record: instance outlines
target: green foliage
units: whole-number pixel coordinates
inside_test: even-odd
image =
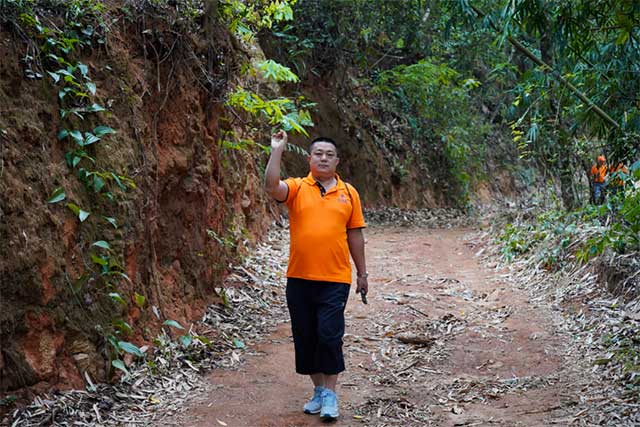
[[[178,337],[178,340],[182,347],[186,349],[192,344],[195,338],[209,346],[210,341],[205,338],[197,336],[193,335],[190,331],[185,334]],[[170,320],[164,320],[163,325],[172,327],[181,330],[185,330],[185,328],[181,325],[177,321],[168,319]]]
[[[592,230],[599,227],[599,222],[595,219],[586,217],[580,212],[567,213],[560,210],[549,210],[538,214],[533,221],[514,224],[506,224],[497,238],[502,246],[502,256],[505,261],[510,262],[519,257],[525,255],[533,256],[540,265],[549,270],[562,266],[575,255],[576,247],[574,243],[577,238],[587,230]]]
[[[265,122],[272,126],[307,135],[306,127],[313,126],[309,113],[306,109],[310,104],[301,97],[295,100],[287,98],[265,99],[263,95],[238,85],[228,96],[227,106],[238,109],[247,113],[259,122]],[[249,42],[253,40],[258,31],[270,29],[274,23],[289,21],[293,18],[293,11],[291,7],[296,0],[251,0],[247,1],[233,0],[221,1],[219,8],[220,15],[230,31],[244,41]],[[243,74],[247,73],[254,76],[258,73],[264,78],[276,82],[288,82],[295,83],[299,82],[298,76],[288,67],[269,59],[252,65],[248,61],[243,67]],[[242,150],[257,146],[266,149],[249,138],[239,137],[233,132],[227,131],[220,143],[224,149]]]
[[[88,0],[74,0],[69,2],[53,1],[44,3],[27,1],[2,3],[0,9],[8,13],[4,16],[23,29],[37,45],[38,56],[34,56],[27,64],[30,68],[41,67],[45,73],[58,88],[58,100],[60,107],[60,117],[67,122],[57,134],[59,141],[70,141],[71,145],[65,156],[68,166],[75,171],[78,178],[84,185],[89,194],[98,194],[111,201],[115,200],[112,191],[116,188],[122,191],[136,186],[130,178],[110,170],[93,170],[96,163],[95,146],[104,139],[116,133],[114,129],[103,124],[94,125],[91,130],[84,130],[89,119],[95,123],[96,114],[107,110],[97,100],[97,86],[91,79],[89,66],[76,59],[81,50],[104,42],[103,34],[106,30],[102,16],[104,6],[100,2]],[[130,281],[119,263],[110,243],[100,239],[88,246],[93,250],[87,253],[92,263],[85,263],[85,272],[72,286],[77,291],[88,283],[106,290],[109,297],[118,305],[127,306],[126,301],[117,290],[117,284],[122,280]],[[93,211],[99,211],[99,206],[81,207],[75,201],[69,201],[65,206],[83,223],[92,217],[101,218],[117,228],[116,219],[103,215],[91,215]],[[115,318],[112,324],[116,334],[129,333],[131,328],[125,321]],[[66,199],[64,188],[57,188],[47,202],[54,204]],[[113,354],[117,356],[131,347],[123,347],[116,342],[113,333],[106,332],[112,339]],[[62,25],[55,23],[51,15],[62,17]],[[77,118],[71,126],[70,117]]]
[[[299,0],[294,6],[295,22],[282,22],[275,25],[274,35],[278,41],[272,45],[278,52],[278,58],[285,58],[300,72],[308,70],[315,74],[330,73],[342,64],[356,65],[364,70],[378,64],[385,58],[410,57],[419,52],[429,54],[431,42],[427,36],[432,23],[430,15],[436,6],[424,0],[389,1],[385,0]]]
[[[238,108],[260,119],[264,120],[273,126],[277,126],[287,131],[293,131],[309,136],[305,127],[314,126],[309,113],[307,110],[298,108],[295,102],[287,98],[279,98],[271,100],[265,100],[255,93],[239,87],[229,95],[228,105],[232,107]]]
[[[136,186],[131,179],[114,171],[104,170],[93,170],[97,164],[95,146],[103,140],[115,134],[115,130],[104,124],[95,125],[88,129],[87,121],[96,122],[98,113],[106,111],[97,98],[97,87],[90,77],[90,69],[88,65],[76,59],[82,49],[104,43],[103,33],[107,30],[102,19],[103,6],[100,2],[88,0],[75,0],[66,2],[9,2],[7,18],[22,28],[34,44],[37,55],[31,56],[25,61],[27,75],[37,78],[47,75],[58,89],[57,97],[60,108],[60,118],[68,124],[61,123],[57,140],[71,142],[65,158],[69,168],[75,171],[78,178],[89,194],[99,194],[113,202],[113,188],[123,191]],[[89,284],[103,290],[116,306],[127,307],[127,302],[118,290],[118,284],[123,280],[130,281],[118,261],[112,245],[105,240],[97,240],[89,245],[88,257],[91,262],[86,262],[82,269],[86,272],[71,285],[75,292]],[[111,366],[129,374],[121,358],[126,352],[138,357],[144,356],[140,349],[121,338],[132,333],[131,325],[116,316],[107,330],[98,324],[110,349]],[[65,205],[83,223],[92,217],[105,219],[106,223],[98,222],[98,228],[108,223],[117,228],[117,223],[114,218],[99,214],[91,216],[90,210],[99,212],[100,207],[93,203],[89,209],[80,207],[76,202],[70,201]],[[56,203],[66,199],[64,188],[57,188],[49,199],[48,203]],[[49,14],[61,16],[62,25],[49,15],[40,7],[49,8]],[[0,9],[7,12],[7,3],[2,3]],[[47,16],[51,23],[45,24],[43,16]],[[90,196],[88,204],[94,201]]]
[[[612,332],[602,337],[601,343],[608,352],[608,358],[596,360],[597,364],[600,360],[603,365],[614,362],[622,367],[622,372],[626,375],[625,382],[626,388],[636,393],[640,392],[640,353],[640,336],[632,323],[620,322],[612,327]]]
[[[193,336],[190,334],[186,335],[183,335],[179,337],[179,340],[182,346],[185,348],[189,347],[192,344],[193,340]]]
[[[134,301],[137,306],[142,309],[144,307],[146,300],[145,296],[141,295],[136,292],[134,294]]]
[[[7,407],[11,406],[17,401],[17,397],[13,395],[9,395],[0,399],[0,407]]]
[[[137,357],[144,357],[144,353],[135,345],[131,343],[124,341],[118,341],[117,346],[118,344],[118,348],[124,352],[131,354]]]
[[[270,29],[274,23],[291,20],[293,16],[292,4],[297,0],[222,0],[219,5],[219,14],[223,21],[232,33],[243,40],[250,41],[254,38],[256,33],[262,29]]]
[[[477,152],[473,147],[484,135],[486,128],[471,125],[478,121],[474,111],[469,107],[470,91],[481,85],[474,79],[463,79],[458,72],[442,64],[438,64],[428,60],[422,60],[412,65],[401,65],[380,73],[376,81],[376,90],[381,93],[391,94],[395,97],[399,114],[411,114],[415,120],[409,120],[414,130],[415,137],[419,140],[426,139],[429,143],[439,146],[445,160],[448,171],[457,190],[459,201],[466,203],[472,170],[479,168]],[[427,146],[417,147],[417,154],[426,151]]]
[[[271,79],[277,82],[281,82],[285,81],[292,82],[298,82],[299,80],[298,76],[293,73],[289,68],[278,63],[272,60],[268,60],[257,63],[257,68],[263,75],[267,79]]]
[[[640,250],[640,188],[635,187],[640,180],[640,163],[633,165],[629,175],[623,178],[627,181],[624,190],[614,197],[610,197],[606,204],[599,206],[590,205],[571,212],[559,210],[548,210],[538,215],[533,221],[506,225],[498,236],[498,240],[501,244],[503,257],[508,262],[523,255],[533,255],[548,269],[556,268],[574,259],[584,263],[608,250],[618,254],[629,253]]]
[[[110,348],[111,348],[111,366],[123,372],[127,376],[129,376],[129,372],[126,368],[126,366],[122,360],[125,353],[127,353],[142,359],[146,356],[143,351],[133,343],[119,339],[119,336],[123,333],[122,330],[126,330],[128,328],[120,328],[116,327],[114,334],[108,334],[106,338]],[[126,333],[129,333],[131,328],[129,327]]]
[[[571,197],[576,167],[602,152],[615,161],[633,161],[640,153],[637,142],[640,131],[640,108],[636,95],[640,90],[640,79],[630,77],[639,72],[640,54],[640,26],[632,24],[640,21],[640,3],[629,1],[614,2],[579,0],[571,0],[560,2],[542,2],[535,0],[503,0],[496,2],[471,2],[458,0],[459,16],[470,18],[472,31],[495,31],[495,39],[499,46],[506,46],[515,39],[532,54],[551,67],[539,66],[527,57],[513,57],[512,61],[517,67],[495,69],[511,87],[508,102],[504,102],[504,115],[511,123],[514,141],[524,157],[532,158],[541,169],[547,169],[560,178],[566,208],[573,209],[577,204],[576,197]],[[559,80],[564,78],[582,93],[582,97],[577,96],[576,91]],[[592,107],[598,105],[612,120],[607,120]]]
[[[176,321],[174,320],[165,320],[163,323],[163,325],[170,326],[179,329],[184,330],[185,328]]]
[[[129,371],[126,369],[126,365],[124,363],[121,359],[115,359],[111,361],[111,366],[125,373],[126,376],[130,375]]]
[[[277,24],[266,51],[275,52],[275,58],[303,75],[313,74],[321,77],[334,78],[334,73],[345,74],[347,78],[335,79],[347,102],[363,102],[380,117],[383,126],[394,122],[395,138],[380,134],[394,182],[399,186],[409,170],[426,173],[451,200],[463,205],[467,203],[471,185],[483,179],[485,165],[483,161],[493,141],[486,141],[493,127],[479,112],[486,110],[486,105],[500,105],[502,94],[495,89],[503,74],[514,70],[505,65],[506,56],[499,47],[492,45],[489,31],[464,30],[451,24],[460,12],[448,2],[363,0],[347,1],[321,0],[300,0],[294,7],[295,21]],[[377,89],[371,95],[356,100],[353,96],[368,90],[372,85]],[[487,70],[500,63],[504,65],[492,75],[485,78]]]
[[[79,217],[80,222],[84,222],[90,215],[90,212],[88,212],[80,208],[80,207],[73,203],[68,203],[67,206],[75,215]]]
[[[47,202],[51,204],[53,204],[61,201],[65,199],[66,197],[65,190],[61,187],[57,187],[54,191],[50,197]]]

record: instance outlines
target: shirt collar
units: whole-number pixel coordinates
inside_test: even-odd
[[[336,190],[345,188],[345,185],[337,173],[335,175],[336,181],[337,181],[335,186],[331,189],[326,192],[330,193]],[[307,177],[303,178],[303,181],[312,186],[316,186],[316,180],[313,176],[311,172],[308,173]]]

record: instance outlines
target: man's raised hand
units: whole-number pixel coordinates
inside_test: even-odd
[[[271,145],[272,149],[277,150],[283,150],[286,145],[288,139],[287,134],[284,130],[281,130],[272,135],[271,140]]]

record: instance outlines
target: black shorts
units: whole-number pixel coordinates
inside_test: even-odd
[[[287,303],[291,318],[292,332],[295,350],[296,372],[300,374],[308,375],[320,373],[328,375],[337,374],[345,370],[342,348],[345,327],[344,312],[349,294],[350,288],[349,284],[306,280],[297,278],[288,278],[286,291]]]

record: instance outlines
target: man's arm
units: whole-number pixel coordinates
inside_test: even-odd
[[[265,172],[265,190],[269,195],[278,201],[282,202],[286,200],[288,193],[288,188],[287,184],[280,180],[280,167],[282,155],[286,146],[287,138],[287,133],[282,130],[273,135],[271,139],[271,154]]]
[[[366,295],[368,292],[368,284],[365,254],[365,242],[363,232],[361,228],[347,229],[347,239],[350,253],[356,266],[357,272],[357,283],[356,292],[360,292],[363,288]]]

